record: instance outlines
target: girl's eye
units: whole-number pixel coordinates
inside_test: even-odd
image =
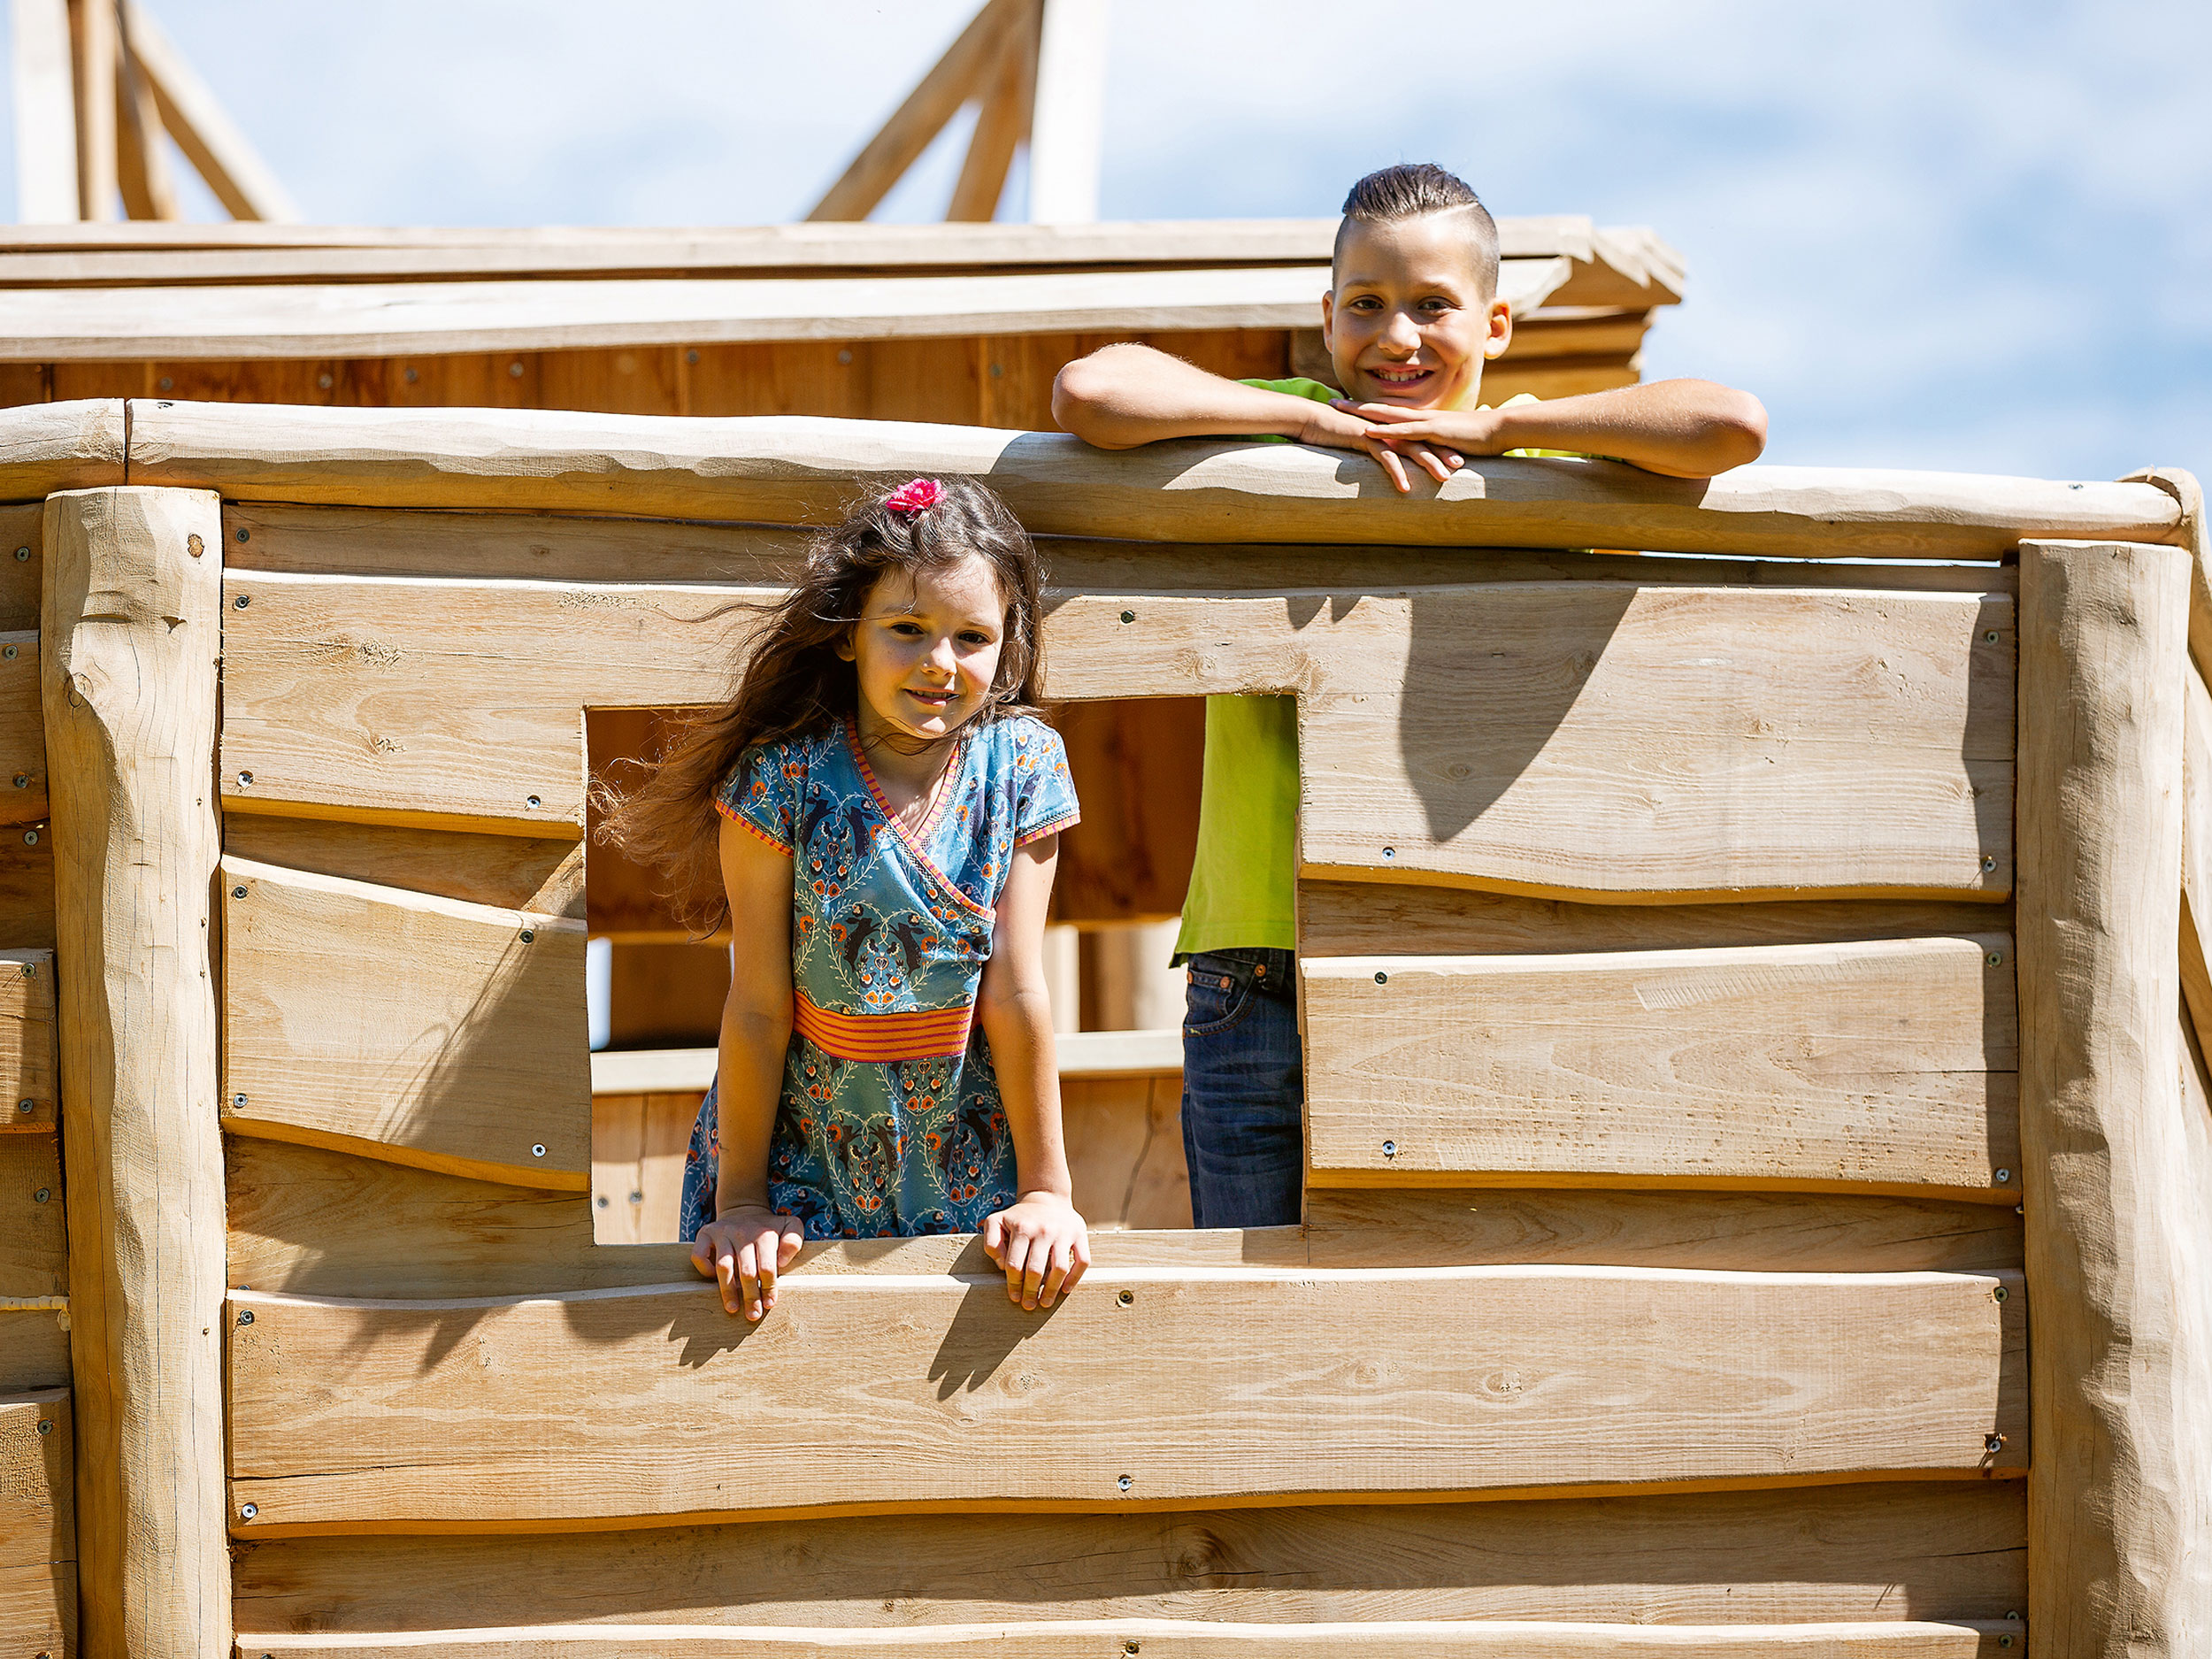
[[[975,649],[980,649],[991,644],[990,636],[978,631],[972,631],[964,632],[959,636],[963,643]]]
[[[918,624],[902,621],[891,624],[891,632],[909,637],[919,636],[924,631]]]

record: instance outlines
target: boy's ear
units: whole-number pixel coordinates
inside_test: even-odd
[[[1491,301],[1487,317],[1487,334],[1482,352],[1486,360],[1494,360],[1502,356],[1509,343],[1512,329],[1512,319],[1509,303],[1501,296]]]
[[[1333,352],[1333,288],[1325,291],[1321,300],[1322,312],[1322,324],[1321,330],[1324,350]]]

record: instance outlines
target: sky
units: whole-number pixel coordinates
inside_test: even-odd
[[[1770,410],[1770,461],[2107,478],[2154,464],[2212,470],[2212,7],[2163,0],[1751,4],[1745,0],[1354,7],[1313,0],[1112,0],[1101,216],[1110,219],[1330,215],[1358,173],[1397,160],[1437,160],[1468,178],[1498,214],[1586,213],[1602,224],[1650,224],[1683,254],[1691,278],[1684,305],[1661,313],[1646,346],[1646,378],[1693,373],[1749,388]],[[396,0],[312,7],[290,0],[148,0],[315,223],[447,225],[764,224],[799,219],[964,22],[976,0],[820,1],[772,6],[751,0]],[[964,116],[877,213],[881,219],[939,219],[958,165]],[[12,218],[12,114],[0,135],[0,216]],[[1018,171],[1001,216],[1022,216]],[[203,192],[193,217],[219,216]]]

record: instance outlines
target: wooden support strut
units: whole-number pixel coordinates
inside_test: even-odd
[[[210,895],[219,845],[212,780],[220,619],[221,520],[213,493],[114,487],[51,496],[44,515],[43,703],[50,757],[61,994],[69,1015],[61,1062],[71,1274],[72,1356],[78,1430],[76,1478],[85,1659],[210,1659],[230,1647],[229,1577],[225,1545],[221,1356],[225,1257],[224,1174],[216,1109],[216,1008],[210,974]]]
[[[2202,1251],[2212,1203],[2206,1129],[2185,1116],[2175,983],[2190,561],[2183,550],[2123,543],[2030,541],[2021,545],[2017,935],[2022,1035],[2020,1118],[2025,1191],[2025,1266],[2036,1312],[2031,1392],[2036,1452],[2030,1477],[2030,1622],[2039,1652],[2073,1656],[2197,1653],[2212,1635],[2212,1581],[2203,1554],[2212,1526],[2212,1310]]]

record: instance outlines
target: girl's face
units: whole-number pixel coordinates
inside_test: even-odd
[[[1005,628],[1006,605],[987,561],[972,555],[949,567],[888,572],[878,580],[863,605],[861,618],[839,647],[840,655],[856,664],[864,740],[894,733],[930,743],[948,737],[982,710],[996,675]]]

